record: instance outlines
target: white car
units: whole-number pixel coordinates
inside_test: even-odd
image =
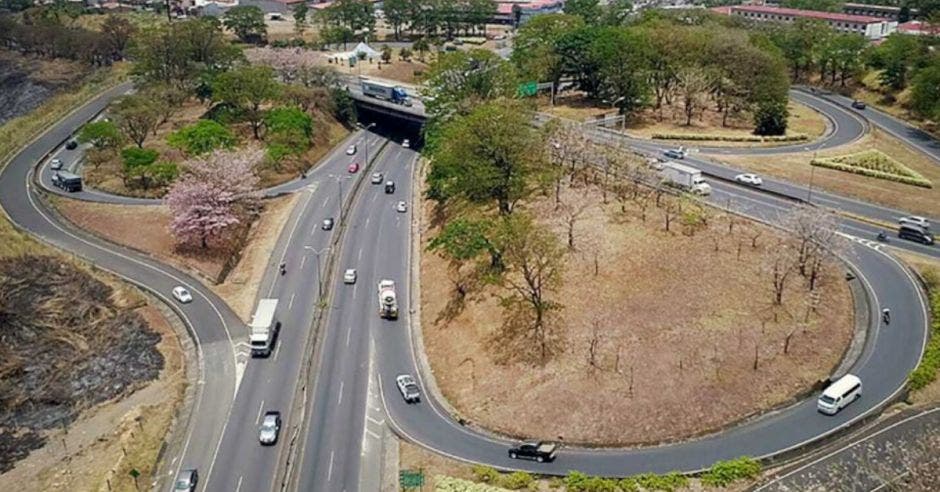
[[[173,288],[172,294],[175,299],[179,302],[184,304],[189,303],[193,300],[192,296],[189,291],[185,288],[181,286],[178,286]]]
[[[264,416],[259,431],[259,442],[263,445],[271,445],[276,444],[281,424],[280,412],[274,411],[267,411]]]
[[[739,183],[748,185],[753,186],[762,186],[762,178],[752,173],[746,173],[735,176],[734,180]]]
[[[416,403],[420,401],[420,390],[414,378],[411,375],[403,374],[396,377],[396,384],[402,396],[406,403]]]
[[[397,212],[402,213],[408,212],[407,211],[407,205],[405,201],[399,201],[396,206],[396,208]]]
[[[55,158],[50,161],[50,169],[55,171],[60,170],[63,168],[63,164],[61,160],[57,158]]]
[[[378,173],[373,173],[371,176],[371,183],[374,184],[380,184],[382,183],[384,178],[382,174],[377,172]]]
[[[924,217],[920,216],[907,216],[898,220],[899,224],[910,225],[915,225],[926,229],[930,229],[930,223],[928,219]]]
[[[357,271],[354,269],[347,269],[344,274],[344,284],[355,284],[357,279]]]
[[[357,150],[357,146],[354,144],[352,145],[350,145],[346,150],[346,154],[348,155],[352,155],[356,154]]]
[[[404,139],[402,142],[402,147],[406,148],[410,148],[410,140],[408,139]]]

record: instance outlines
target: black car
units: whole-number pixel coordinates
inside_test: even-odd
[[[935,240],[929,229],[928,229],[911,224],[903,224],[899,227],[898,234],[899,238],[905,239],[921,243],[925,245],[932,245]]]
[[[395,192],[395,183],[392,181],[387,181],[385,184],[385,193],[387,194],[391,194]]]
[[[863,110],[866,108],[866,104],[862,101],[854,100],[851,105],[853,109]]]
[[[327,218],[323,220],[321,228],[325,231],[328,231],[332,229],[334,225],[334,219],[332,218]]]
[[[554,461],[558,447],[557,444],[544,442],[526,442],[509,449],[508,454],[511,459],[527,459],[536,461],[540,463]]]
[[[78,144],[75,140],[70,140],[66,143],[65,148],[68,150],[73,150],[77,148]]]
[[[52,185],[69,192],[77,192],[82,190],[82,180],[80,176],[66,171],[59,171],[52,174],[51,181]]]

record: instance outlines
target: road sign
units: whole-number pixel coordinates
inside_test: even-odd
[[[400,476],[400,486],[403,488],[415,488],[422,487],[424,483],[424,476],[422,471],[405,470],[401,470],[399,474]]]
[[[520,96],[524,96],[528,97],[536,95],[538,90],[538,83],[535,81],[531,81],[520,84],[518,90]]]

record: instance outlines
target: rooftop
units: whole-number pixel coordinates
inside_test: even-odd
[[[821,20],[862,24],[884,23],[884,19],[865,16],[836,13],[805,10],[752,5],[746,6],[732,6],[731,12],[746,12],[770,14],[797,17],[817,19]]]

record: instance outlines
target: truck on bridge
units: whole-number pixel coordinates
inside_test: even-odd
[[[394,103],[407,106],[411,106],[412,102],[404,88],[400,86],[372,80],[364,78],[360,78],[360,85],[362,92],[365,96],[373,97]]]
[[[399,311],[395,289],[395,283],[391,280],[383,279],[378,284],[378,291],[379,313],[380,318],[391,319],[397,319]]]
[[[253,316],[249,325],[250,331],[249,335],[250,351],[252,357],[266,357],[270,355],[277,338],[281,323],[275,319],[275,313],[278,303],[278,299],[261,299]]]

